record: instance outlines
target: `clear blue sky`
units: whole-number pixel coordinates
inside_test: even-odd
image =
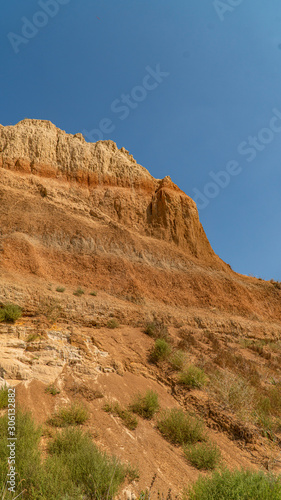
[[[4,125],[14,124],[25,118],[48,119],[68,133],[92,131],[123,146],[158,179],[167,175],[195,200],[198,190],[206,197],[199,200],[201,222],[215,251],[238,272],[281,281],[280,249],[281,245],[281,117],[281,51],[281,0],[226,0],[221,2],[210,0],[31,0],[11,0],[3,3],[0,24],[1,83],[0,87],[1,105],[0,123]]]

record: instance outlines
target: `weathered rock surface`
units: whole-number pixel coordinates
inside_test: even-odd
[[[50,121],[24,120],[14,126],[0,127],[0,267],[2,271],[40,277],[45,280],[97,288],[124,299],[141,304],[148,300],[186,307],[207,306],[244,314],[256,314],[265,318],[281,318],[280,292],[270,284],[236,274],[213,252],[200,223],[195,203],[174,184],[169,177],[159,180],[153,178],[146,169],[139,165],[124,148],[119,149],[112,141],[86,143],[81,134],[71,135],[59,130]]]

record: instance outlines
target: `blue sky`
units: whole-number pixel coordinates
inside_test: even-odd
[[[48,119],[68,133],[85,132],[89,137],[115,140],[119,148],[123,146],[158,179],[168,174],[179,187],[198,202],[200,219],[214,249],[235,271],[268,279],[281,280],[280,248],[281,244],[280,210],[281,206],[281,7],[280,0],[215,0],[54,0],[11,0],[3,3],[0,24],[1,83],[0,88],[1,106],[0,123],[4,125],[14,124],[25,118]]]

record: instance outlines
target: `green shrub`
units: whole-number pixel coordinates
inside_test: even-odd
[[[204,426],[202,421],[184,412],[180,409],[174,409],[164,410],[158,419],[157,426],[162,435],[169,441],[174,444],[191,444],[196,442],[205,440]]]
[[[130,406],[130,410],[144,418],[151,419],[156,412],[159,408],[158,395],[157,393],[151,390],[147,390],[144,396],[139,393],[136,395],[134,400]]]
[[[171,349],[168,343],[163,339],[156,339],[154,347],[150,353],[149,358],[150,362],[156,363],[167,359],[171,353]]]
[[[48,385],[45,389],[45,392],[48,393],[52,395],[56,395],[60,393],[60,390],[55,387],[54,384],[52,384]]]
[[[184,447],[184,453],[187,460],[195,467],[199,469],[209,470],[213,470],[219,463],[221,459],[221,455],[220,451],[217,446],[211,443],[198,443]]]
[[[56,291],[60,293],[63,293],[65,290],[65,288],[60,286],[56,288]]]
[[[204,372],[204,371],[193,365],[189,365],[179,376],[179,383],[188,387],[199,388],[203,387],[207,382],[207,378]]]
[[[0,409],[7,408],[8,406],[8,388],[5,384],[5,386],[1,387],[0,392]]]
[[[19,495],[24,488],[27,492],[31,492],[34,484],[38,483],[40,476],[39,468],[40,460],[39,443],[41,435],[41,429],[36,426],[30,414],[17,411],[15,422],[16,434],[17,439],[16,444],[16,470],[18,475],[16,482],[17,487],[16,491]],[[8,417],[6,413],[0,420],[0,491],[4,490],[7,479],[9,450],[8,445],[12,442],[7,438],[12,437],[8,432]],[[4,500],[13,498],[17,495],[7,493]],[[27,494],[25,498],[36,498]]]
[[[144,333],[151,337],[154,337],[156,329],[155,323],[154,322],[150,322],[149,324],[148,322],[145,328]]]
[[[50,443],[48,450],[53,459],[55,457],[60,467],[64,464],[73,483],[82,487],[86,497],[82,498],[99,500],[112,499],[117,493],[119,488],[126,476],[131,474],[131,468],[123,465],[119,460],[114,457],[109,457],[95,446],[90,437],[79,429],[69,428],[57,434],[56,438]]]
[[[200,477],[197,481],[185,494],[184,498],[190,500],[280,500],[281,496],[281,479],[265,473],[240,470],[230,471],[226,469],[220,471],[215,471],[211,477]]]
[[[138,424],[138,421],[131,411],[126,409],[121,408],[119,404],[117,403],[107,403],[103,406],[103,410],[109,413],[111,413],[119,417],[123,422],[126,427],[131,430],[135,430]]]
[[[84,290],[79,287],[76,291],[73,292],[73,295],[80,297],[81,296],[85,293]]]
[[[11,500],[17,497],[32,500],[112,500],[116,495],[120,486],[126,477],[131,480],[137,476],[137,471],[131,467],[122,464],[117,459],[99,451],[88,434],[83,433],[80,429],[72,428],[64,429],[60,432],[56,432],[54,437],[50,436],[50,440],[48,444],[48,454],[43,460],[40,451],[40,445],[41,429],[35,425],[31,415],[17,411],[16,418],[17,439],[16,446],[16,493],[8,493],[7,488],[8,458],[8,419],[6,415],[0,419],[0,485],[1,499]]]
[[[53,415],[47,422],[50,425],[57,427],[63,427],[71,425],[79,425],[84,423],[89,417],[88,412],[84,406],[80,404],[76,403],[72,403],[72,404],[68,406],[62,407],[55,413]]]
[[[171,365],[174,370],[182,370],[184,367],[186,363],[187,359],[186,353],[184,351],[180,350],[177,350],[173,352],[169,360]]]
[[[97,292],[94,291],[89,293],[91,294],[89,295],[93,296],[97,296]]]
[[[113,318],[109,320],[108,319],[107,326],[108,328],[113,329],[118,328],[119,326],[119,321],[118,323],[117,319]]]
[[[22,316],[22,310],[18,305],[7,303],[9,304],[3,305],[0,308],[0,322],[8,322],[13,323],[17,320]]]

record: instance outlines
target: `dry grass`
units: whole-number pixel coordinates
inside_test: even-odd
[[[243,378],[230,372],[226,371],[222,373],[218,372],[210,376],[210,382],[207,389],[211,396],[212,396],[227,409],[233,412],[244,421],[252,421],[252,417],[255,406],[256,396],[256,390]]]
[[[260,376],[253,362],[244,358],[244,357],[239,354],[233,354],[227,349],[222,349],[216,356],[213,361],[216,365],[224,369],[229,369],[234,373],[243,377],[253,386],[260,386]]]

